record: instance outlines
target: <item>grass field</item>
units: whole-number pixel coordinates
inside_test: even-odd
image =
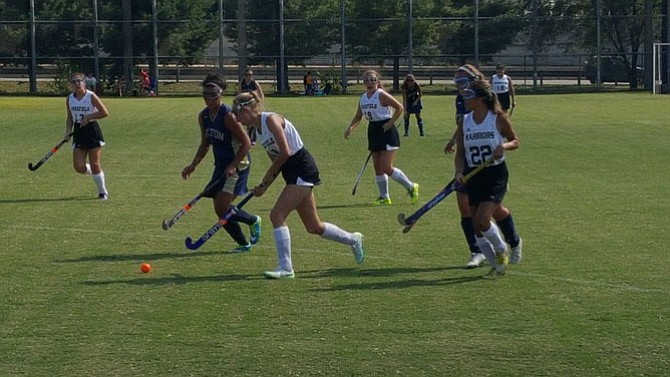
[[[159,225],[203,189],[211,173],[210,156],[187,182],[178,174],[191,160],[199,143],[195,114],[204,106],[201,98],[104,99],[112,115],[101,122],[108,143],[102,156],[111,200],[98,202],[92,178],[75,174],[71,166],[71,151],[66,146],[35,173],[26,169],[27,162],[36,162],[62,137],[65,117],[64,98],[0,97],[0,127],[3,156],[0,176],[0,376],[482,376],[660,376],[670,374],[670,258],[668,251],[670,212],[668,154],[670,147],[670,99],[641,93],[586,94],[521,96],[513,120],[522,148],[508,154],[511,190],[506,198],[525,243],[523,264],[510,267],[506,276],[492,281],[479,278],[487,269],[463,270],[469,256],[459,225],[459,217],[453,196],[425,215],[407,235],[396,222],[397,212],[411,213],[440,190],[453,174],[452,160],[441,149],[453,130],[453,96],[430,96],[423,98],[427,136],[419,139],[414,121],[411,137],[405,139],[395,164],[422,186],[418,205],[411,205],[399,184],[390,183],[394,206],[379,208],[367,205],[377,196],[372,171],[369,167],[355,196],[350,195],[353,182],[367,154],[364,126],[347,142],[342,135],[355,110],[357,97],[268,99],[266,108],[283,113],[294,122],[319,165],[324,184],[314,190],[322,219],[365,234],[366,261],[358,267],[347,247],[306,234],[296,214],[289,218],[296,280],[266,281],[261,272],[276,267],[276,257],[268,213],[282,185],[276,183],[262,198],[254,198],[245,208],[264,217],[263,238],[250,254],[230,254],[235,243],[222,231],[194,253],[183,246],[185,236],[198,236],[216,222],[210,201],[203,199],[168,232]],[[270,162],[256,146],[250,184],[257,184]],[[153,265],[150,275],[139,272],[142,261]]]

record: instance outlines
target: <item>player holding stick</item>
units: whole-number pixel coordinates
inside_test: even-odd
[[[476,243],[492,267],[487,276],[497,276],[504,275],[508,260],[507,246],[501,236],[498,228],[491,220],[496,208],[502,203],[508,183],[508,173],[504,154],[506,150],[513,150],[519,148],[519,142],[509,120],[487,82],[482,80],[474,80],[462,93],[466,108],[471,111],[464,116],[463,126],[456,130],[458,146],[454,163],[456,172],[454,178],[459,183],[466,174],[492,157],[496,160],[468,182],[467,190],[470,209],[473,219]]]
[[[253,189],[254,196],[262,196],[281,172],[285,185],[270,213],[273,226],[279,266],[274,270],[264,272],[265,276],[272,279],[295,278],[291,255],[291,238],[286,220],[290,212],[297,211],[307,231],[333,241],[350,246],[357,264],[362,263],[364,258],[363,235],[357,232],[353,233],[348,232],[331,223],[323,222],[319,217],[312,188],[320,183],[319,172],[313,157],[305,147],[297,130],[289,120],[276,113],[262,111],[262,101],[253,91],[236,95],[233,105],[236,115],[243,124],[256,130],[258,143],[263,146],[272,162],[260,184]]]

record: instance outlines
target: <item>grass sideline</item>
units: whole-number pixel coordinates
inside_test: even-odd
[[[195,253],[183,248],[184,237],[199,235],[215,222],[211,204],[204,198],[168,232],[159,225],[201,190],[211,174],[210,155],[186,182],[178,174],[192,158],[199,142],[195,115],[204,105],[200,98],[103,98],[112,115],[101,122],[108,143],[102,155],[111,200],[98,202],[92,178],[77,175],[71,168],[71,153],[66,146],[36,172],[28,171],[27,162],[36,162],[63,136],[64,98],[0,97],[1,130],[4,156],[0,169],[0,267],[0,376],[117,376],[121,375],[230,376],[286,375],[305,376],[476,376],[592,376],[665,375],[669,372],[670,280],[666,225],[670,219],[670,200],[667,195],[670,106],[668,97],[637,93],[597,94],[520,96],[512,121],[521,139],[521,149],[508,153],[512,187],[506,199],[525,243],[523,265],[512,266],[506,276],[495,281],[479,279],[486,269],[462,270],[468,257],[453,196],[425,215],[407,235],[396,222],[397,212],[410,213],[437,193],[452,175],[451,157],[445,157],[441,149],[453,130],[453,97],[425,96],[424,109],[427,137],[418,137],[414,119],[410,138],[403,138],[396,165],[422,186],[418,205],[411,205],[399,185],[390,183],[394,206],[379,208],[367,205],[377,196],[370,167],[353,198],[349,192],[367,153],[364,125],[347,142],[342,135],[356,108],[355,97],[267,98],[267,109],[281,112],[294,122],[320,167],[323,184],[314,190],[322,219],[365,234],[366,262],[358,267],[347,247],[306,234],[296,214],[289,218],[297,279],[287,281],[263,280],[261,271],[275,267],[276,259],[268,214],[281,187],[278,181],[265,196],[251,200],[245,208],[264,217],[263,238],[250,254],[227,254],[235,245],[222,231]],[[258,183],[270,161],[258,147],[254,147],[250,185]],[[139,273],[142,261],[154,265],[151,274]]]

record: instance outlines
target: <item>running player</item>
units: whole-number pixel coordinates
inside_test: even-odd
[[[289,120],[276,113],[262,111],[263,106],[262,101],[254,92],[239,93],[235,98],[233,105],[238,118],[244,125],[256,129],[258,136],[258,143],[263,146],[272,162],[260,184],[253,189],[254,196],[262,196],[281,172],[285,185],[270,213],[277,252],[278,262],[277,269],[264,272],[266,277],[272,279],[295,278],[291,255],[291,237],[286,220],[290,212],[297,211],[307,231],[312,234],[350,246],[357,264],[364,261],[363,235],[357,232],[353,233],[348,232],[331,223],[323,222],[319,217],[312,188],[320,183],[319,172],[313,157],[305,147],[297,130]]]
[[[181,175],[183,179],[188,179],[213,145],[214,169],[210,183],[221,178],[220,182],[204,195],[213,199],[214,209],[219,218],[224,217],[235,198],[247,192],[247,182],[250,169],[250,160],[248,154],[251,144],[248,136],[244,128],[236,119],[230,108],[222,103],[221,96],[225,88],[225,81],[217,75],[210,74],[202,81],[203,91],[203,96],[206,106],[198,115],[198,120],[201,137],[201,141],[197,151],[191,163],[182,170]],[[261,217],[250,214],[241,209],[237,209],[224,228],[239,245],[232,252],[247,252],[259,241],[261,234]],[[250,240],[248,241],[240,226],[239,221],[250,226]]]
[[[101,166],[102,148],[105,144],[102,132],[97,120],[108,116],[108,110],[98,96],[92,91],[87,89],[84,73],[74,73],[71,78],[72,93],[67,97],[66,102],[67,115],[64,139],[69,140],[69,136],[74,127],[73,144],[73,165],[75,172],[92,175],[97,189],[99,199],[107,200],[109,195],[106,187],[105,176]]]

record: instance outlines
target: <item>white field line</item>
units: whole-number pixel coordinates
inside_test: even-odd
[[[518,271],[511,271],[508,269],[506,274],[557,281],[578,285],[602,287],[614,290],[620,290],[647,293],[670,293],[670,290],[652,289],[620,284],[616,284],[589,280],[565,278],[561,277]],[[131,232],[107,230],[72,228],[63,228],[47,226],[19,225],[14,224],[5,228],[16,229],[20,228],[24,229],[45,230],[60,232],[66,231],[76,233],[83,233],[116,234],[126,236],[132,235],[144,237],[181,239],[184,237],[173,232],[169,234],[164,231],[160,234],[158,231],[154,234],[147,232]],[[292,251],[297,251],[301,253],[336,254],[350,258],[352,253],[346,252],[336,252],[317,249],[311,247],[306,249],[292,247]],[[411,261],[407,258],[396,258],[384,256],[370,256],[366,254],[366,259],[376,259],[402,262],[406,264],[414,263],[423,259],[418,258]],[[255,248],[270,249],[274,250],[274,245],[256,245]]]

